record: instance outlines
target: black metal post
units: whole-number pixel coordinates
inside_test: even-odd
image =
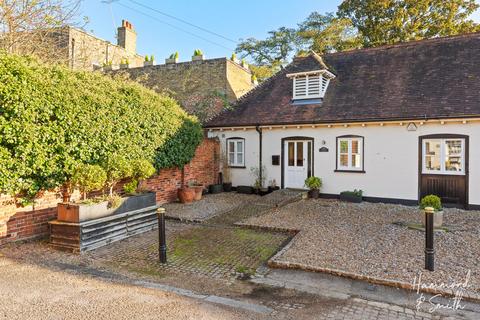
[[[428,207],[424,209],[425,213],[425,226],[426,236],[425,259],[425,269],[430,271],[434,271],[434,256],[435,252],[434,247],[434,209],[429,207]]]
[[[166,263],[167,261],[167,247],[166,242],[165,221],[165,209],[163,208],[158,208],[157,211],[158,222],[159,244],[159,259],[161,263]]]

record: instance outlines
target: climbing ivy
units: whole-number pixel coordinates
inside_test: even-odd
[[[50,66],[44,65],[31,58],[19,57],[0,52],[0,191],[15,194],[21,193],[33,196],[39,191],[59,186],[71,180],[76,168],[83,164],[99,165],[105,168],[108,159],[115,155],[128,160],[147,159],[158,169],[175,166],[181,166],[190,161],[202,137],[202,129],[196,118],[187,115],[173,99],[155,93],[135,83],[118,78],[111,78],[96,72],[73,71],[61,66]]]

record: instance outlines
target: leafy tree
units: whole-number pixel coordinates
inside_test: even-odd
[[[276,68],[287,63],[290,57],[302,48],[302,40],[297,33],[296,29],[282,27],[277,30],[268,32],[269,36],[264,40],[258,40],[254,38],[249,38],[241,41],[235,50],[243,57],[250,57],[257,66],[270,66]]]
[[[72,184],[80,189],[84,199],[86,199],[87,193],[92,191],[99,190],[103,188],[107,177],[106,172],[100,166],[96,165],[84,164],[80,164],[77,168],[72,178]]]
[[[103,167],[106,173],[106,183],[109,190],[109,196],[113,196],[113,189],[118,182],[123,179],[132,177],[133,173],[133,168],[131,163],[123,156],[116,154],[114,154],[107,157],[106,161],[103,162]]]
[[[349,19],[336,17],[335,13],[327,13],[324,15],[318,12],[314,12],[309,15],[305,21],[299,24],[298,35],[308,42],[308,48],[318,53],[325,53],[339,51],[344,51],[350,49],[361,47],[361,41],[357,32]]]
[[[372,47],[381,45],[433,37],[453,35],[461,33],[473,32],[480,30],[478,24],[467,18],[480,6],[473,0],[380,0],[346,0],[339,6],[338,17],[350,19],[353,25],[360,33],[364,47]]]
[[[10,53],[35,55],[39,58],[50,62],[55,61],[67,62],[68,57],[66,57],[64,52],[58,48],[64,40],[59,34],[61,31],[59,28],[69,25],[74,25],[79,26],[84,25],[89,21],[85,16],[83,24],[78,21],[81,0],[0,0],[0,48]]]
[[[268,65],[260,66],[249,64],[249,68],[253,74],[257,79],[260,82],[262,82],[269,78],[273,75],[278,71],[278,68],[269,66]]]

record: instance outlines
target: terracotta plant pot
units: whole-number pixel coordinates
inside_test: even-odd
[[[204,185],[194,185],[189,187],[195,191],[194,201],[195,199],[196,201],[201,200],[204,187],[202,186]]]
[[[194,198],[196,193],[194,189],[186,187],[185,187],[177,190],[177,194],[179,199],[181,203],[189,203],[193,202]]]

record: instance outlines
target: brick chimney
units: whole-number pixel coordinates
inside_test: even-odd
[[[130,22],[126,20],[122,20],[122,26],[118,28],[117,37],[117,44],[122,47],[125,48],[128,53],[135,54],[136,52],[136,41],[137,35],[133,28],[133,26]]]

